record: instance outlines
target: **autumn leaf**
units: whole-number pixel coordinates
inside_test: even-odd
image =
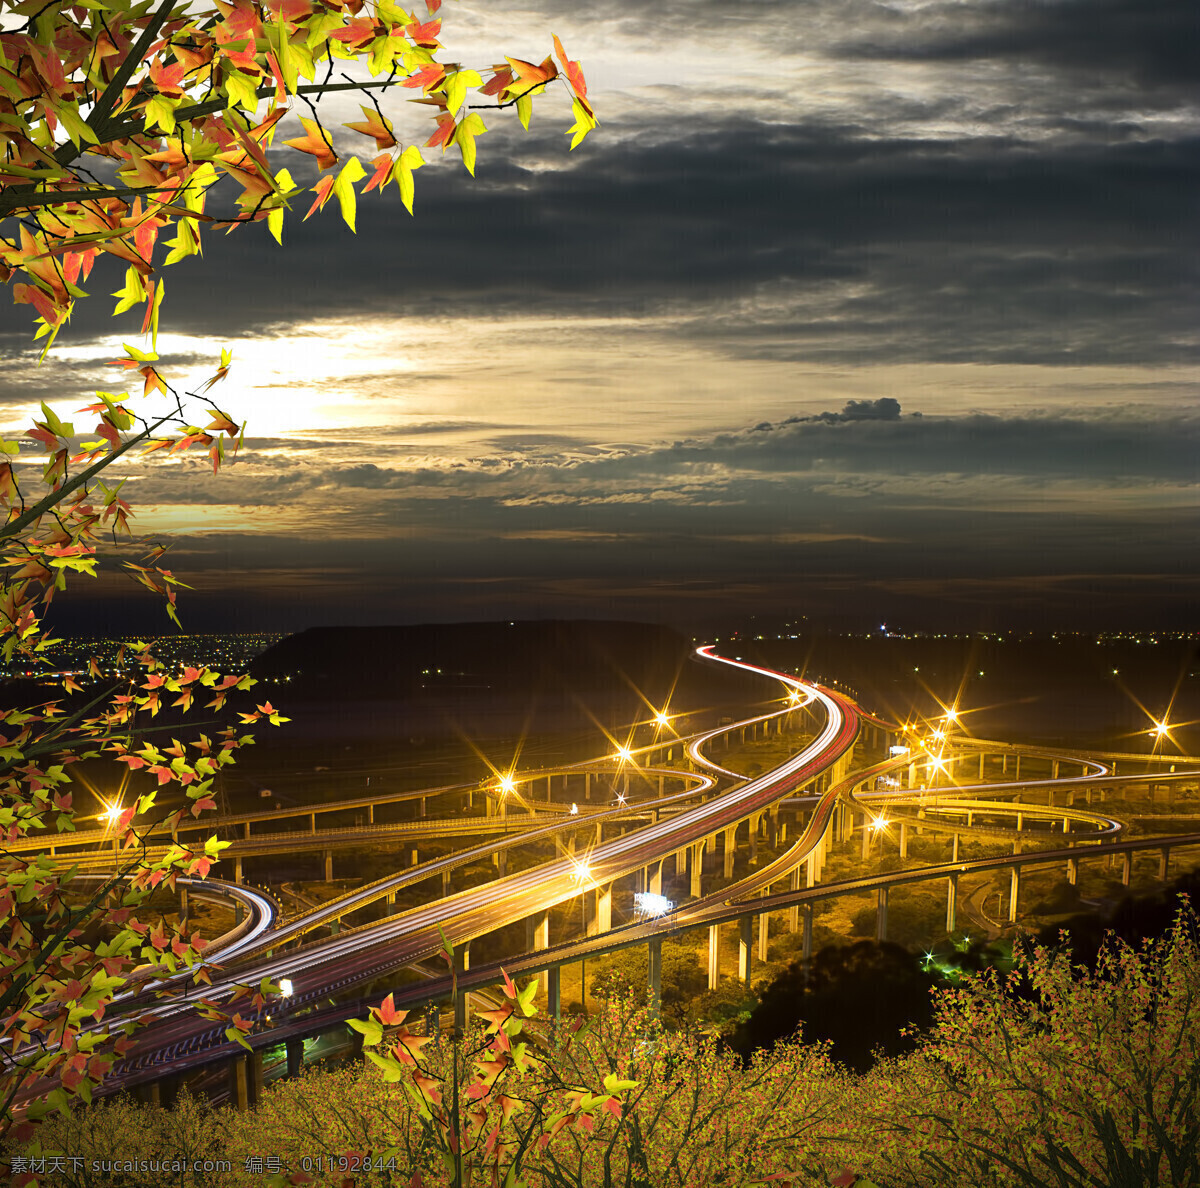
[[[337,163],[338,158],[321,127],[316,121],[301,117],[301,122],[307,134],[303,137],[284,140],[283,144],[315,157],[320,171],[328,169]]]
[[[360,109],[366,118],[363,122],[346,123],[343,126],[375,139],[377,149],[381,151],[396,146],[397,142],[394,136],[391,122],[382,116],[373,109],[360,105]]]

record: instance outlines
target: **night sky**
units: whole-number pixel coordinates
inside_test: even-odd
[[[583,66],[602,127],[570,154],[568,100],[547,95],[525,135],[512,112],[489,114],[473,182],[454,151],[418,172],[415,220],[394,191],[361,199],[356,237],[331,207],[305,224],[293,220],[280,250],[262,225],[208,238],[204,257],[169,268],[160,347],[170,376],[199,378],[226,344],[236,361],[217,403],[250,423],[244,456],[214,480],[201,462],[136,464],[129,487],[141,528],[176,540],[168,564],[195,588],[180,597],[188,629],[297,629],[311,624],[565,616],[646,618],[681,624],[748,615],[807,614],[811,620],[956,628],[1195,625],[1198,561],[1198,16],[1195,0],[992,0],[980,3],[845,0],[466,3],[446,6],[443,59],[482,67],[506,54],[541,60],[555,32]],[[10,435],[43,397],[66,411],[121,383],[103,362],[138,332],[136,317],[109,318],[120,275],[97,270],[71,324],[38,369],[26,307],[2,309],[3,411]],[[76,583],[65,625],[130,627],[157,610],[118,577]],[[404,104],[408,92],[382,102],[408,142],[430,134],[429,109]],[[353,97],[322,106],[327,125],[360,117]],[[340,128],[337,144],[370,160],[369,142]],[[307,162],[283,148],[277,158],[309,185]]]

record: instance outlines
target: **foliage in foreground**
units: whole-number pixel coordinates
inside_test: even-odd
[[[911,1054],[884,1061],[857,1077],[829,1059],[827,1048],[787,1039],[743,1066],[736,1055],[692,1031],[664,1032],[642,1007],[615,998],[579,1034],[561,1035],[537,1053],[545,1063],[513,1081],[516,1094],[553,1096],[559,1083],[595,1084],[608,1076],[636,1081],[618,1116],[599,1109],[590,1127],[566,1126],[525,1166],[522,1182],[533,1188],[733,1188],[759,1183],[904,1188],[1186,1188],[1200,1184],[1200,921],[1186,900],[1170,932],[1138,949],[1113,939],[1094,970],[1073,965],[1064,949],[1032,945],[1008,978],[993,970],[964,976],[961,986],[936,992],[934,1026]],[[230,1159],[233,1171],[219,1176],[95,1175],[85,1170],[61,1181],[75,1188],[93,1185],[262,1185],[261,1177],[245,1171],[245,1159],[269,1150],[297,1170],[305,1159],[376,1155],[399,1144],[414,1153],[394,1171],[314,1177],[321,1182],[366,1186],[452,1183],[435,1151],[421,1156],[422,1122],[410,1091],[400,1083],[384,1084],[369,1065],[353,1065],[331,1073],[311,1071],[269,1090],[256,1113],[216,1112],[187,1098],[175,1113],[124,1101],[100,1105],[46,1125],[42,1140],[89,1157],[128,1151],[144,1158],[179,1152],[178,1122],[185,1117],[191,1149]],[[448,1075],[451,1049],[429,1045],[426,1057],[440,1076]]]

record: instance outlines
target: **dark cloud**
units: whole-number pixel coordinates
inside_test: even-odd
[[[853,34],[832,49],[840,56],[924,61],[1012,59],[1053,64],[1091,75],[1122,74],[1147,91],[1195,85],[1200,75],[1200,11],[1192,0],[1004,0],[984,5],[933,3],[908,12],[894,10],[865,35]],[[876,13],[888,12],[888,6],[877,5]]]

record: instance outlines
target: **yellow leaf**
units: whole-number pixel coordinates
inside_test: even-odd
[[[356,157],[351,157],[346,162],[334,183],[333,190],[339,201],[343,218],[352,231],[356,231],[356,195],[352,184],[366,176],[366,171]]]
[[[415,190],[413,172],[424,164],[419,149],[415,146],[410,146],[403,151],[399,160],[399,183],[402,200],[409,213],[413,215],[413,203]]]

